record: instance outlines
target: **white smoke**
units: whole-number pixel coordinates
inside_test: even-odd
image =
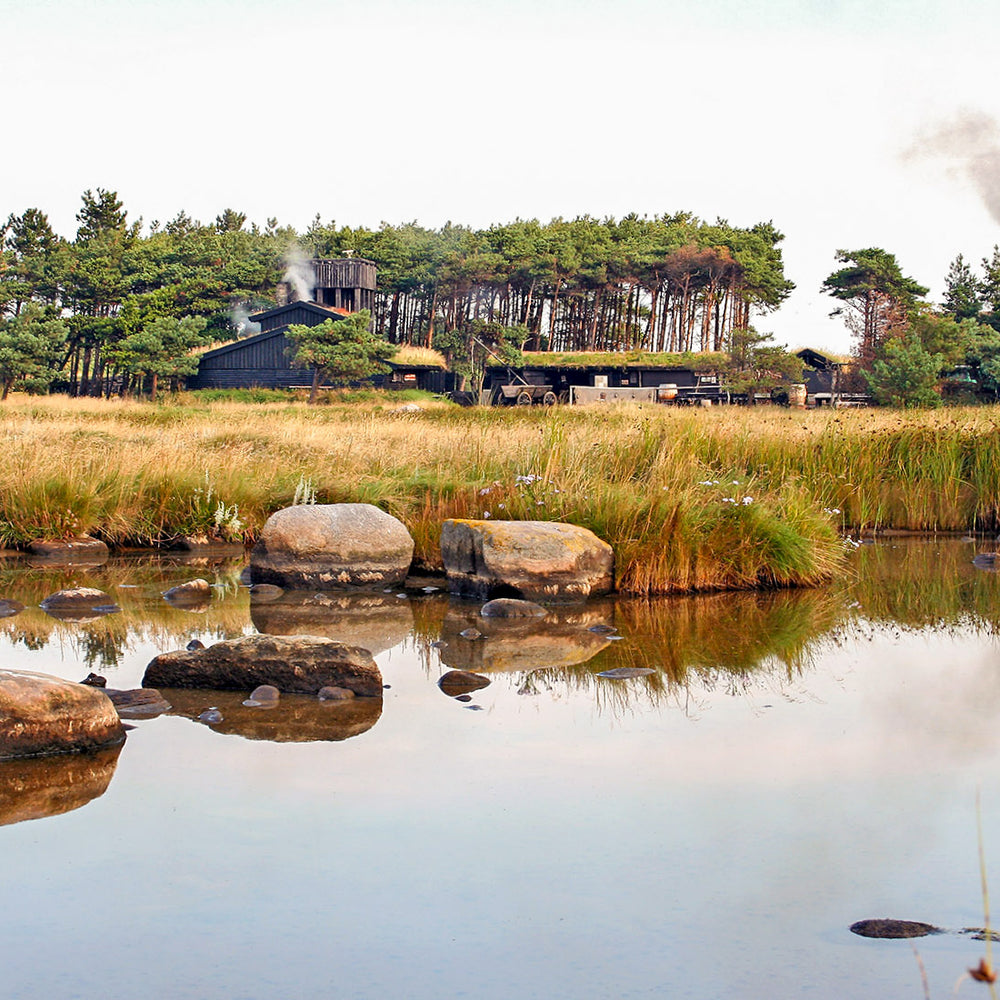
[[[288,247],[284,255],[285,270],[283,280],[289,284],[292,290],[292,301],[312,301],[315,285],[315,278],[311,262],[299,245],[293,242]]]
[[[230,318],[231,326],[235,329],[237,338],[242,338],[249,337],[261,332],[260,324],[250,320],[250,315],[245,303],[240,302],[232,306],[230,312]]]
[[[987,113],[971,110],[957,112],[953,119],[936,124],[917,136],[912,146],[904,152],[904,158],[913,160],[934,158],[948,161],[953,172],[972,184],[996,222],[1000,224],[1000,124]]]

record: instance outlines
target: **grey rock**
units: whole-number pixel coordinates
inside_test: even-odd
[[[305,635],[282,637],[263,635],[255,635],[219,642],[203,650],[168,652],[155,657],[148,665],[143,680],[143,686],[162,688],[194,688],[244,691],[263,684],[273,685],[283,692],[315,695],[324,686],[346,687],[361,697],[381,697],[382,677],[369,651],[333,640]]]
[[[252,584],[267,583],[290,589],[320,589],[380,588],[404,582],[412,560],[414,543],[403,522],[374,506],[367,504],[305,504],[282,509],[269,517],[251,554],[250,572]]]
[[[258,703],[275,702],[280,699],[280,692],[278,688],[269,684],[260,685],[253,690],[250,695],[250,699]]]

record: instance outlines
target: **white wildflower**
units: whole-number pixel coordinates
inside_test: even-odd
[[[747,505],[752,504],[753,498],[749,496],[744,496],[741,501],[743,505]]]

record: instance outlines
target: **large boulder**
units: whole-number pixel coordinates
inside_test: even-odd
[[[329,639],[304,635],[282,637],[255,635],[232,640],[225,640],[203,649],[177,651],[160,654],[148,664],[143,680],[143,687],[250,691],[262,684],[274,685],[282,693],[316,694],[326,685],[346,688],[363,697],[382,697],[382,677],[370,651]]]
[[[124,740],[125,730],[111,701],[100,689],[33,672],[5,670],[0,672],[0,759],[90,750],[114,745]]]
[[[614,586],[614,557],[612,548],[587,529],[562,522],[453,519],[444,521],[441,538],[441,551],[451,594],[487,600],[498,597],[512,597],[546,603],[578,600],[609,593]]]
[[[370,504],[345,504],[323,505],[304,504],[282,509],[269,517],[251,554],[250,569],[251,584],[268,583],[291,589],[333,590],[345,588],[375,588],[401,583],[405,578],[413,557],[414,541],[402,521]]]

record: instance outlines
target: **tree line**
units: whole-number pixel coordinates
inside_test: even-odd
[[[483,331],[501,331],[494,339],[527,350],[727,351],[735,338],[744,344],[753,316],[775,310],[794,288],[784,275],[780,233],[770,221],[742,229],[719,219],[710,225],[688,213],[650,217],[520,220],[479,229],[451,224],[433,230],[413,222],[370,229],[340,226],[317,217],[303,233],[270,218],[262,229],[231,208],[206,225],[181,212],[168,223],[132,221],[114,190],[84,191],[72,240],[56,234],[40,208],[10,215],[0,229],[0,382],[6,392],[15,382],[30,387],[58,379],[74,394],[108,393],[160,378],[179,379],[197,366],[191,350],[247,333],[246,315],[270,305],[293,257],[361,256],[377,263],[379,286],[372,315],[373,332],[389,343],[435,347],[460,360]]]
[[[844,265],[826,277],[821,289],[842,304],[833,313],[843,315],[855,339],[855,384],[850,388],[870,390],[877,401],[890,405],[911,406],[934,406],[949,398],[959,403],[1000,399],[1000,247],[994,246],[991,256],[983,258],[979,272],[960,253],[952,262],[945,280],[945,298],[939,306],[925,301],[929,289],[905,274],[895,256],[881,248],[837,251],[837,262]]]

